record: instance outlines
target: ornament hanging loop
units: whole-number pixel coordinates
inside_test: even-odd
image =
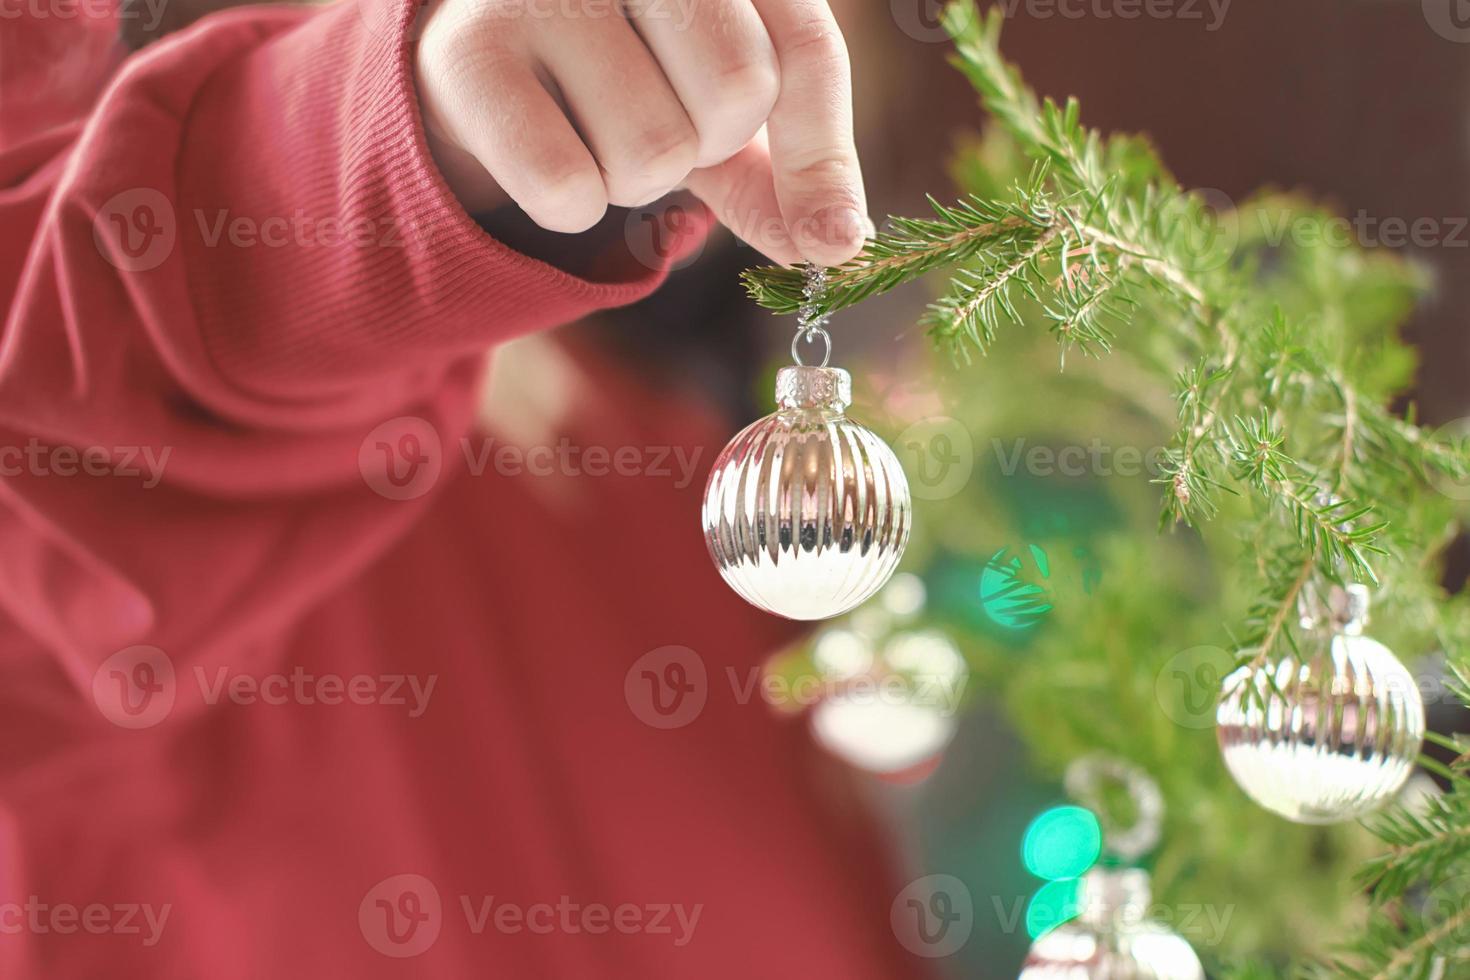
[[[823,346],[820,364],[815,366],[825,367],[829,365],[832,347],[830,334],[824,328],[818,327],[808,331],[800,331],[793,337],[791,352],[794,363],[800,366],[810,366],[802,359],[801,348],[804,343],[812,343],[820,340]]]
[[[1103,847],[1106,852],[1129,862],[1137,862],[1156,848],[1162,835],[1164,812],[1164,799],[1158,783],[1142,768],[1128,761],[1102,753],[1093,753],[1074,760],[1065,770],[1064,785],[1069,795],[1096,815],[1104,829]],[[1125,791],[1132,804],[1132,821],[1126,825],[1116,824],[1105,802],[1107,784],[1117,785]]]
[[[1328,629],[1354,635],[1362,634],[1370,619],[1371,592],[1366,585],[1359,583],[1343,585],[1320,581],[1308,581],[1298,595],[1297,606],[1300,625],[1305,630]]]
[[[830,314],[819,313],[819,304],[825,293],[826,284],[825,269],[813,263],[807,263],[805,267],[805,281],[803,289],[803,301],[798,309],[798,327],[790,348],[793,360],[798,366],[808,366],[801,354],[801,346],[805,343],[813,343],[820,340],[824,347],[819,367],[828,367],[831,355],[832,344],[830,335],[825,328],[830,318]]]

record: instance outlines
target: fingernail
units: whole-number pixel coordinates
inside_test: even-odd
[[[795,229],[797,238],[814,245],[829,245],[840,248],[858,244],[865,238],[872,223],[854,207],[837,206],[824,208],[812,216],[810,222],[803,222],[804,228]]]
[[[824,242],[833,245],[846,245],[863,241],[872,222],[854,208],[846,206],[836,206],[819,212],[819,226]]]

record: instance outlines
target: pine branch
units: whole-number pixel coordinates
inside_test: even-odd
[[[1098,229],[1085,227],[1086,235],[1092,240],[1116,250],[1125,265],[1136,266],[1166,289],[1173,292],[1184,302],[1193,306],[1204,308],[1209,306],[1203,289],[1194,282],[1186,270],[1165,259],[1147,253],[1142,245],[1121,239]]]
[[[1297,601],[1317,570],[1317,555],[1310,551],[1283,587],[1278,584],[1282,579],[1280,572],[1263,574],[1267,584],[1265,595],[1248,614],[1248,623],[1261,624],[1260,628],[1249,633],[1242,649],[1256,651],[1246,664],[1253,668],[1265,663],[1282,640],[1286,639],[1294,651],[1295,643],[1290,639],[1289,624],[1297,613]],[[1292,559],[1297,556],[1293,550]]]
[[[915,279],[936,268],[956,264],[982,253],[1028,248],[1052,229],[1054,217],[1043,200],[1032,191],[1018,189],[1015,202],[990,202],[968,197],[948,207],[931,198],[934,219],[890,217],[885,231],[869,241],[857,258],[828,272],[826,290],[816,303],[819,313],[831,313]],[[747,270],[742,277],[751,299],[779,314],[795,314],[803,302],[804,272],[797,268],[764,267]]]
[[[1371,825],[1372,832],[1391,847],[1389,851],[1373,859],[1358,872],[1357,881],[1380,904],[1399,898],[1418,882],[1440,880],[1459,870],[1470,868],[1470,793],[1458,789],[1446,795],[1425,800],[1421,814],[1400,806],[1378,817]]]
[[[1393,953],[1372,969],[1369,980],[1412,980],[1419,977],[1445,977],[1443,970],[1436,971],[1436,963],[1445,961],[1446,956],[1440,945],[1458,930],[1470,925],[1470,904],[1426,930],[1421,926],[1418,934],[1399,944]],[[1368,950],[1370,962],[1378,958],[1383,947]]]
[[[1017,288],[1033,300],[1038,300],[1034,282],[1042,276],[1039,261],[1043,253],[1057,238],[1058,228],[1053,224],[1031,243],[1011,256],[996,258],[976,270],[961,270],[956,274],[950,294],[931,305],[923,321],[937,340],[948,342],[954,350],[963,351],[966,340],[984,354],[994,342],[1002,320],[1017,322],[1022,318],[1014,306],[1011,291]]]
[[[1051,331],[1060,343],[1063,367],[1066,352],[1073,347],[1079,348],[1084,354],[1105,353],[1112,349],[1112,333],[1106,322],[1124,322],[1126,318],[1119,305],[1127,302],[1126,287],[1122,279],[1097,266],[1069,267],[1064,260],[1060,282],[1055,286],[1052,301],[1043,305],[1043,314],[1051,323]]]
[[[949,4],[941,20],[955,42],[956,54],[952,61],[965,74],[980,95],[984,108],[1014,136],[1030,158],[1045,160],[1053,170],[1059,183],[1071,190],[1081,190],[1093,197],[1101,197],[1109,183],[1102,170],[1097,137],[1080,131],[1080,107],[1074,99],[1061,108],[1049,99],[1041,103],[1023,82],[1019,73],[1003,59],[998,48],[1004,10],[995,6],[981,18],[971,2]]]

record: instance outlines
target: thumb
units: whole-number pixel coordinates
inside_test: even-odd
[[[715,166],[691,171],[684,186],[703,202],[721,223],[739,238],[779,264],[792,265],[802,262],[802,257],[782,216],[775,189],[770,153],[763,128],[750,142],[733,156]]]

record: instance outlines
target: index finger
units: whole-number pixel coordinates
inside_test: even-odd
[[[793,240],[805,259],[823,265],[839,265],[856,255],[871,224],[868,220],[861,173],[853,137],[851,72],[846,44],[826,0],[753,0],[776,50],[781,77],[780,94],[767,122],[778,202]]]

